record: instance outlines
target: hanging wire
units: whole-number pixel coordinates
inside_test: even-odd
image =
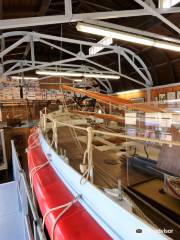
[[[75,143],[79,150],[82,155],[84,151],[82,146],[79,140],[78,139],[77,134],[74,128],[68,127],[70,128],[68,128],[75,142]],[[63,109],[65,109],[67,113],[69,113],[66,101],[66,99],[64,91],[62,88],[62,78],[60,75],[59,80],[59,91],[62,93],[63,97],[62,106],[63,104]],[[63,28],[61,23],[60,25],[60,36],[62,39],[63,32]],[[62,51],[60,51],[60,63],[62,59]],[[60,42],[60,46],[62,49],[63,45],[63,43],[61,40]],[[69,121],[71,121],[71,118],[69,114],[67,116]],[[60,72],[61,70],[61,62],[60,64]]]

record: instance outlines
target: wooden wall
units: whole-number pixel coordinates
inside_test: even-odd
[[[26,151],[28,139],[30,132],[30,128],[6,128],[4,129],[5,137],[6,152],[7,156],[8,166],[10,168],[12,167],[11,150],[11,140],[14,140],[15,142],[15,146],[19,157],[22,165],[24,169],[27,169],[27,158]]]
[[[167,94],[169,92],[175,92],[180,91],[180,85],[176,86],[168,86],[167,84],[167,87],[164,87],[156,89],[157,88],[153,89],[152,87],[151,94],[151,100],[154,101],[156,96],[157,98],[159,94],[164,94],[162,93]]]
[[[151,100],[151,101],[155,101],[159,94],[167,94],[169,92],[175,92],[180,91],[180,84],[178,85],[164,85],[161,87],[154,87],[150,88]],[[125,99],[130,100],[138,98],[144,98],[145,101],[147,101],[147,91],[144,89],[141,90],[133,91],[118,93],[117,96]]]

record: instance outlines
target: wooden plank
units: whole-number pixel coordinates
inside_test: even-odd
[[[74,110],[73,110],[69,112],[74,113],[82,115],[91,116],[95,116],[95,117],[107,120],[112,121],[123,123],[125,123],[125,120],[123,116],[114,115],[110,114],[101,114],[93,112],[87,112],[86,110],[86,112]]]
[[[133,104],[132,101],[123,99],[118,97],[106,95],[101,93],[94,92],[87,90],[76,88],[70,86],[64,85],[62,85],[62,89],[73,92],[79,93],[95,99],[99,102],[103,103],[104,104],[110,104],[118,106],[126,107],[128,109],[133,110],[137,110],[147,112],[161,112],[164,111],[160,108],[145,104]]]
[[[95,146],[96,149],[102,152],[108,151],[111,150],[118,150],[118,146],[117,146],[103,145],[101,146]]]

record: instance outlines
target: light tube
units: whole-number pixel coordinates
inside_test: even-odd
[[[45,75],[45,76],[49,75],[50,76],[67,76],[71,77],[69,76],[76,77],[81,77],[82,75],[82,73],[75,72],[71,73],[73,72],[63,72],[49,71],[41,71],[37,70],[36,73],[36,74],[41,75]]]
[[[128,41],[140,44],[143,44],[148,46],[152,46],[153,44],[153,40],[145,37],[140,37],[133,34],[123,32],[111,29],[107,29],[102,27],[97,26],[84,23],[78,23],[76,27],[78,31],[85,32],[102,36],[111,37],[117,39],[123,40],[124,41]]]
[[[11,79],[16,80],[20,80],[18,79],[23,80],[23,79],[26,80],[36,80],[40,79],[36,77],[32,77],[24,76],[25,77],[21,76],[11,76],[10,75]]]
[[[166,41],[161,41],[146,37],[129,33],[124,32],[106,28],[93,25],[85,23],[81,23],[79,22],[76,27],[78,31],[80,31],[93,34],[107,37],[111,37],[117,39],[130,42],[144,45],[149,46],[160,48],[168,50],[180,52],[180,45],[171,43]]]
[[[41,71],[37,70],[36,73],[36,74],[40,75],[53,76],[64,76],[75,77],[79,77],[96,78],[101,78],[114,79],[118,79],[121,77],[117,75],[103,74],[92,74],[88,73],[74,72],[64,72],[48,71]]]
[[[169,50],[174,51],[180,52],[180,46],[179,46],[175,44],[158,41],[155,41],[154,45],[153,46],[155,47]]]
[[[74,82],[82,82],[82,79],[73,79]]]

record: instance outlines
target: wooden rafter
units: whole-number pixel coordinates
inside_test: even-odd
[[[161,108],[152,106],[147,104],[135,104],[131,102],[133,101],[128,100],[113,96],[107,95],[100,93],[94,92],[87,90],[76,88],[70,86],[62,85],[62,89],[63,89],[67,91],[79,93],[95,99],[99,102],[103,103],[104,104],[110,104],[118,106],[121,106],[131,110],[137,110],[147,112],[162,112],[163,110]]]

